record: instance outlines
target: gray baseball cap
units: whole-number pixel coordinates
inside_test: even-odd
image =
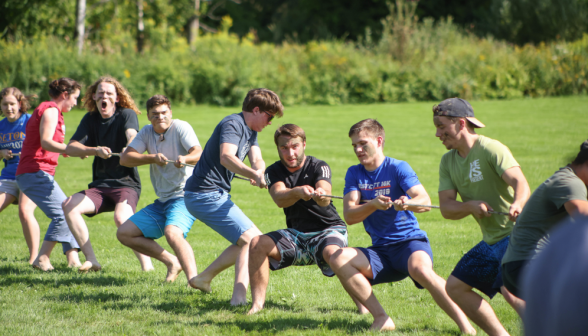
[[[438,104],[434,110],[434,116],[442,116],[461,117],[465,118],[475,126],[473,127],[482,128],[486,126],[476,118],[475,118],[473,109],[471,105],[466,100],[459,98],[450,98],[445,100]]]

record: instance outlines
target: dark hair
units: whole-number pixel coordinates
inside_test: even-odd
[[[81,90],[81,85],[74,80],[70,78],[62,77],[62,78],[54,80],[49,84],[49,89],[48,93],[52,98],[56,98],[64,92],[71,94],[77,90]]]
[[[300,127],[294,124],[284,124],[277,129],[274,135],[274,141],[277,146],[278,144],[278,138],[283,135],[288,136],[292,138],[299,137],[305,142],[306,140],[306,136],[304,130]]]
[[[572,163],[572,164],[576,165],[580,165],[585,163],[588,162],[588,140],[587,140],[582,143],[580,147],[580,151]]]
[[[366,132],[370,136],[374,138],[381,136],[385,140],[385,132],[383,126],[375,119],[365,119],[355,124],[350,128],[348,136],[350,137],[361,132]]]
[[[259,107],[260,111],[266,111],[279,118],[283,116],[283,110],[284,108],[278,96],[272,91],[268,89],[262,88],[258,88],[249,91],[246,96],[243,103],[242,110],[244,112],[252,112],[255,107]]]
[[[8,87],[0,91],[0,101],[6,96],[11,95],[15,97],[20,105],[19,113],[25,114],[30,107],[30,100],[37,98],[38,97],[34,94],[26,96],[16,87]],[[0,109],[0,117],[3,116],[3,112]]]
[[[155,95],[148,99],[146,103],[147,112],[149,113],[149,109],[162,105],[166,104],[171,111],[171,103],[169,99],[166,96],[162,95]]]

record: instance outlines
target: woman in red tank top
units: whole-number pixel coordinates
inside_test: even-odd
[[[51,101],[41,103],[35,110],[26,127],[26,137],[23,144],[20,161],[16,173],[16,180],[20,190],[34,202],[51,220],[50,224],[37,258],[33,263],[33,267],[49,272],[53,267],[50,262],[50,255],[54,247],[58,242],[62,244],[63,251],[67,257],[69,267],[81,266],[78,256],[79,247],[66,222],[61,205],[66,196],[54,179],[55,169],[57,165],[59,154],[64,154],[66,147],[64,143],[65,127],[62,112],[69,112],[77,103],[81,87],[76,81],[68,78],[61,78],[50,83],[49,88],[49,94],[52,98]]]

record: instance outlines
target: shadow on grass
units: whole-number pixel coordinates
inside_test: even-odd
[[[128,284],[127,280],[111,276],[93,276],[91,277],[80,274],[65,266],[63,270],[59,268],[50,272],[43,272],[39,270],[24,271],[21,267],[15,267],[11,265],[5,265],[0,267],[0,286],[8,286],[18,284],[23,284],[29,286],[44,286],[57,288],[61,286],[82,285],[90,285],[106,287],[116,286],[117,287],[124,286]],[[70,275],[66,278],[61,277],[57,278],[50,276],[55,273],[62,275]]]
[[[212,311],[229,310],[237,314],[241,313],[244,314],[250,309],[251,305],[245,305],[236,307],[230,306],[230,300],[221,300],[211,295],[202,294],[195,300],[179,300],[171,301],[159,304],[153,305],[154,310],[177,314],[193,314],[196,308],[200,313],[204,313]],[[284,311],[296,312],[301,310],[290,305],[278,302],[267,301],[264,308],[277,309]]]
[[[228,330],[238,329],[245,332],[274,333],[286,331],[298,330],[302,332],[306,330],[339,330],[343,333],[358,332],[365,332],[370,326],[369,322],[357,321],[351,322],[350,320],[338,318],[327,321],[302,317],[290,317],[270,319],[261,319],[256,316],[251,317],[245,316],[237,318],[233,320],[217,321],[209,319],[198,322],[187,323],[192,327],[205,327],[209,325],[213,325]],[[164,321],[152,322],[153,325],[174,324],[178,322],[169,321]]]

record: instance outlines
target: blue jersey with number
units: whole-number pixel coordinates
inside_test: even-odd
[[[13,122],[11,122],[6,118],[0,120],[0,150],[11,150],[12,153],[20,153],[25,136],[26,125],[31,115],[24,113],[20,118]],[[4,167],[0,174],[0,179],[14,180],[17,168],[20,158],[19,156],[15,156],[9,160],[3,159]]]
[[[361,199],[370,200],[382,195],[389,197],[393,201],[404,195],[410,198],[405,191],[420,183],[416,174],[407,162],[386,157],[383,163],[374,171],[368,171],[360,164],[349,168],[346,175],[344,194],[358,190],[361,194]],[[426,233],[420,229],[416,218],[412,211],[397,211],[392,207],[387,210],[377,210],[363,221],[364,226],[371,238],[373,246],[384,245],[414,239],[427,238]]]

